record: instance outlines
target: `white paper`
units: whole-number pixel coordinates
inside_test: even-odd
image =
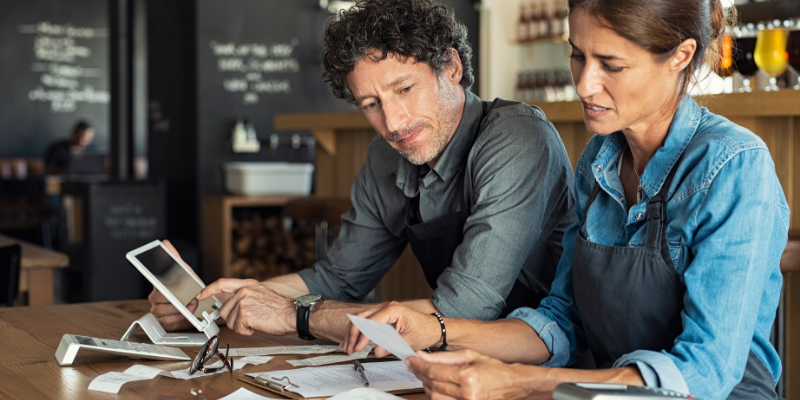
[[[301,366],[319,366],[360,359],[365,359],[374,348],[375,344],[370,344],[364,351],[348,355],[343,355],[323,356],[297,360],[287,360],[288,363],[296,367]]]
[[[118,393],[122,386],[128,382],[152,379],[159,375],[177,379],[187,380],[226,372],[230,372],[226,369],[221,370],[213,373],[206,373],[198,371],[191,375],[188,374],[189,368],[173,371],[166,371],[156,368],[143,365],[135,365],[122,372],[112,372],[101,375],[92,380],[88,388],[91,390],[113,393]],[[273,357],[257,356],[252,356],[234,360],[234,370],[238,370],[249,364],[256,365],[260,365],[269,362]],[[222,360],[216,362],[205,366],[209,368],[217,368],[222,366]]]
[[[391,400],[402,399],[400,397],[371,388],[356,388],[329,398],[328,400]]]
[[[219,399],[220,400],[259,400],[266,399],[271,400],[271,398],[265,397],[252,392],[244,388],[239,388],[238,390],[226,396]]]
[[[142,365],[135,365],[122,372],[112,372],[101,375],[92,380],[88,388],[90,390],[100,391],[110,393],[118,393],[122,386],[126,383],[136,381],[152,379],[164,371],[159,369]]]
[[[229,350],[231,356],[252,356],[275,355],[300,354],[300,355],[311,354],[325,354],[335,352],[342,352],[343,350],[338,345],[308,345],[304,346],[278,346],[254,348],[233,348]],[[223,354],[224,354],[224,350],[220,350]]]
[[[370,340],[403,360],[411,356],[416,356],[415,352],[395,329],[393,326],[364,318],[348,314],[348,316],[352,323]]]
[[[286,377],[297,387],[288,388],[290,391],[301,395],[306,398],[331,396],[345,392],[349,390],[363,387],[363,383],[358,373],[354,370],[352,365],[336,365],[320,367],[309,367],[291,370],[275,371],[264,373],[276,380]],[[407,371],[405,364],[401,361],[363,363],[364,371],[370,383],[370,387],[378,390],[385,391],[408,389],[422,389],[422,383],[411,373]],[[248,376],[255,377],[263,373],[247,373]]]

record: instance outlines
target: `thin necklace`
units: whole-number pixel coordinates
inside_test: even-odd
[[[630,150],[633,167],[634,173],[636,174],[637,178],[637,204],[641,202],[642,196],[641,176],[639,174],[636,169],[634,157],[633,159],[632,149],[631,152]],[[627,148],[630,149],[630,147]]]

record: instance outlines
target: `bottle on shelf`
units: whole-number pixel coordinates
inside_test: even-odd
[[[550,16],[550,35],[554,37],[559,37],[563,35],[563,23],[561,17],[561,11],[559,6],[559,2],[555,0],[551,0],[549,4],[551,8]]]
[[[551,21],[554,19],[552,13],[552,7],[553,3],[549,0],[540,0],[540,20],[538,37],[543,38],[549,38],[551,35]]]
[[[260,143],[256,136],[255,130],[252,124],[247,118],[243,120],[237,120],[232,133],[232,148],[235,153],[255,153],[260,151]]]
[[[536,40],[539,36],[541,20],[541,5],[537,0],[529,2],[530,7],[530,11],[528,21],[528,40]]]
[[[522,3],[520,6],[518,23],[517,26],[517,41],[522,42],[527,41],[529,38],[528,32],[529,14],[529,9],[526,3]]]
[[[568,36],[569,32],[568,13],[568,7],[565,1],[561,0],[556,0],[556,8],[555,13],[556,17],[555,18],[559,27],[558,30],[560,31],[556,34],[563,36],[564,37]]]

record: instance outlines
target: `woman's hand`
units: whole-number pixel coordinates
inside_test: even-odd
[[[441,340],[441,330],[438,319],[434,316],[417,311],[398,302],[390,302],[360,313],[356,315],[383,323],[394,325],[397,331],[414,350],[424,349],[435,345]],[[350,324],[345,337],[340,347],[350,354],[365,350],[370,340],[359,331],[354,325]],[[384,357],[390,353],[378,346],[374,350],[376,357]]]
[[[472,350],[452,351],[429,353],[418,351],[418,357],[410,357],[406,359],[406,366],[423,382],[425,391],[433,400],[463,399],[467,400],[514,399],[551,399],[552,391],[538,389],[532,385],[536,380],[536,375],[545,375],[548,369],[517,364],[507,364],[492,358],[484,356]]]

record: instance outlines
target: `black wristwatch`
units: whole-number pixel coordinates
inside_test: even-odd
[[[310,313],[315,307],[317,305],[322,302],[322,296],[315,294],[307,294],[297,298],[294,303],[296,307],[297,313],[296,325],[298,334],[301,339],[308,340],[314,340],[316,338],[310,334],[309,327],[309,317]]]

